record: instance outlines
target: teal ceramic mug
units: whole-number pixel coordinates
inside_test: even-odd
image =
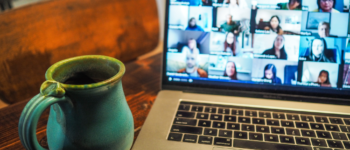
[[[22,143],[25,148],[31,150],[41,150],[45,149],[38,144],[36,133],[37,123],[42,113],[46,108],[50,107],[50,113],[47,125],[47,138],[49,150],[88,149],[115,150],[123,150],[130,149],[133,141],[134,131],[133,117],[126,101],[122,86],[121,79],[125,71],[125,67],[123,63],[116,59],[107,56],[89,55],[85,56],[76,57],[61,61],[55,64],[48,69],[45,76],[47,80],[41,86],[40,93],[30,100],[25,107],[21,115],[19,122],[19,136]]]

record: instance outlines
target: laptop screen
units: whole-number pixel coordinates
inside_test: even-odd
[[[350,95],[350,45],[349,0],[167,0],[167,11],[165,39],[165,55],[163,81],[165,84],[223,88],[228,89],[242,89],[246,88],[260,90],[268,90],[317,93],[343,95]]]

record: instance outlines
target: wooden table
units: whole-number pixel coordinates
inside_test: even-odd
[[[142,60],[139,60],[126,64],[126,72],[122,80],[125,94],[127,101],[134,117],[135,135],[134,141],[135,140],[152,106],[157,94],[160,90],[160,80],[161,58],[161,53],[156,55]],[[11,150],[20,149],[24,149],[20,141],[18,134],[18,124],[21,113],[23,109],[28,101],[24,101],[9,106],[2,109],[0,109],[0,150],[7,149]],[[38,123],[37,131],[37,135],[39,143],[43,146],[47,146],[46,139],[46,125],[48,118],[48,110],[46,110],[41,117]]]

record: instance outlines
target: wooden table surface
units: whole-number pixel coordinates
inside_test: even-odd
[[[134,119],[135,133],[135,140],[152,106],[157,94],[160,90],[160,80],[161,58],[161,53],[156,55],[145,59],[135,61],[130,63],[126,63],[126,72],[122,80],[122,82],[126,98],[133,115]],[[23,109],[28,101],[24,101],[9,106],[2,109],[0,109],[0,150],[7,149],[11,150],[20,149],[24,149],[19,139],[18,132],[18,124],[21,113]],[[37,135],[39,143],[43,146],[47,146],[46,139],[46,125],[48,118],[48,110],[46,110],[41,117],[38,123],[37,131]]]

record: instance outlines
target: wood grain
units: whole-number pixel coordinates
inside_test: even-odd
[[[0,98],[8,103],[15,103],[26,99],[38,93],[41,83],[45,80],[44,75],[47,68],[56,62],[67,58],[81,55],[96,54],[112,56],[126,62],[134,60],[139,56],[152,50],[157,46],[159,38],[159,26],[156,1],[152,0],[51,0],[4,12],[0,16]]]
[[[160,89],[160,85],[161,53],[152,57],[143,60],[139,60],[131,63],[126,63],[126,72],[123,78],[123,86],[127,101],[134,117],[134,123],[135,129],[141,128],[153,104],[157,94]],[[23,101],[18,103],[14,104],[0,110],[0,150],[11,150],[24,149],[19,139],[18,134],[18,123],[20,115],[27,101]],[[37,129],[37,133],[38,139],[42,145],[45,145],[46,126],[48,115],[48,110],[40,118]],[[135,134],[135,140],[138,134],[139,129]]]

